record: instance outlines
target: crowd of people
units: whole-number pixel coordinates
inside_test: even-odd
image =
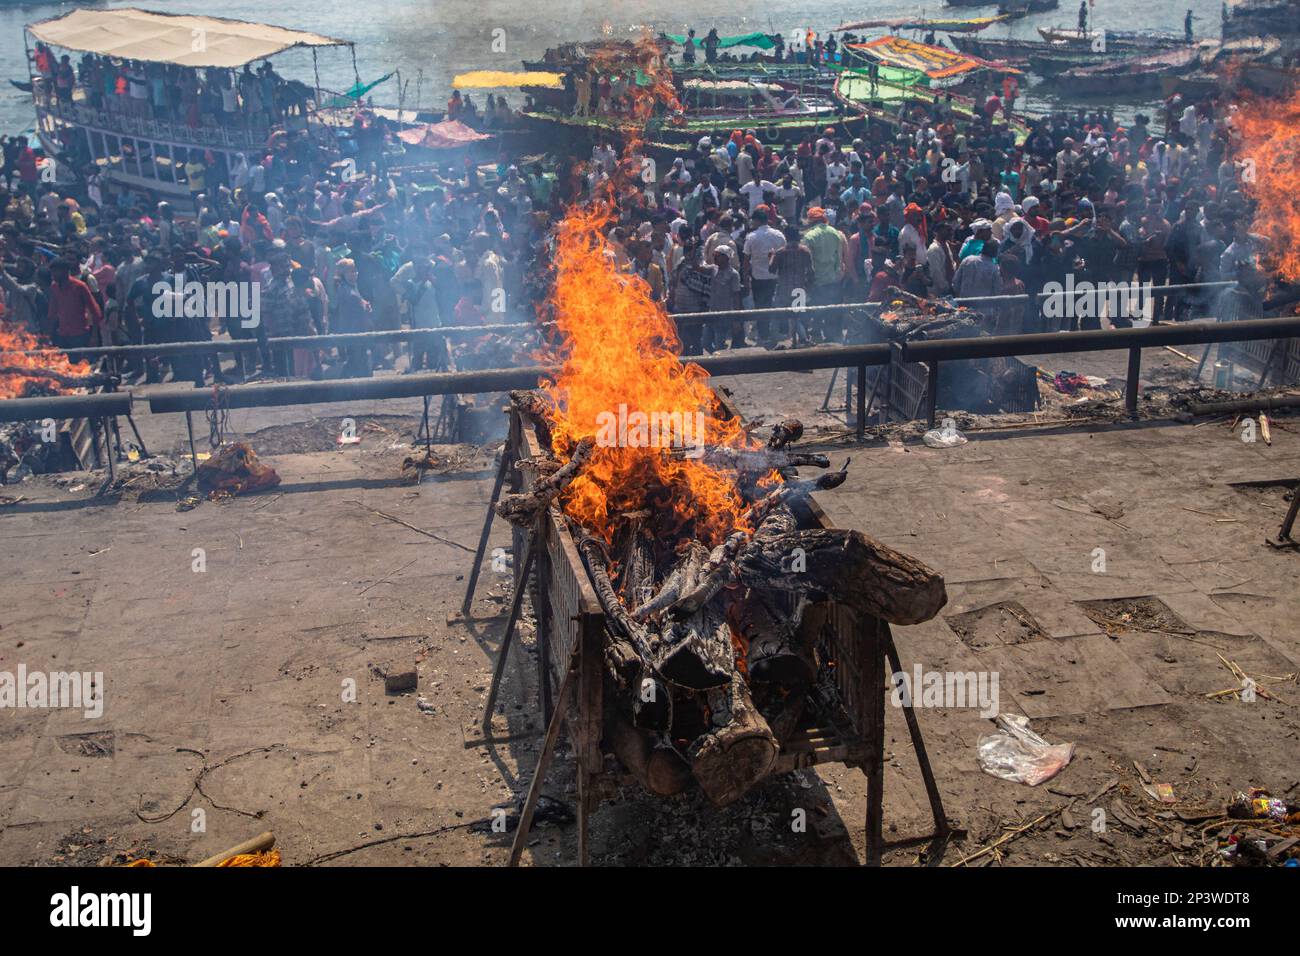
[[[728,329],[686,318],[695,312],[881,301],[890,287],[927,298],[986,299],[998,331],[1014,332],[1131,325],[1136,316],[1124,313],[1066,316],[1040,292],[1051,284],[1150,283],[1155,323],[1207,315],[1219,288],[1161,291],[1161,287],[1234,280],[1258,284],[1257,262],[1264,240],[1248,231],[1253,211],[1241,187],[1235,107],[1217,102],[1168,104],[1164,133],[1154,133],[1147,115],[1120,125],[1108,111],[1059,112],[1032,122],[1027,135],[1017,136],[1006,122],[1001,99],[992,94],[973,114],[957,115],[948,96],[910,104],[894,129],[873,126],[869,138],[848,139],[829,127],[797,144],[762,143],[753,129],[708,136],[675,158],[651,189],[631,180],[618,192],[619,221],[610,236],[620,267],[646,275],[654,292],[675,314],[690,353],[754,343],[772,347],[836,341],[845,333],[834,313],[805,322],[734,324]],[[611,142],[601,142],[583,167],[588,196],[616,174],[617,154]]]
[[[0,272],[5,320],[63,347],[203,341],[218,337],[258,340],[259,348],[211,357],[179,354],[127,360],[122,370],[130,381],[191,381],[196,385],[261,376],[356,377],[401,364],[408,371],[446,367],[450,356],[443,336],[417,337],[407,349],[390,340],[354,342],[328,348],[278,348],[271,340],[281,337],[518,322],[549,218],[556,178],[537,165],[522,171],[504,160],[496,170],[470,162],[423,172],[419,183],[373,171],[343,177],[330,169],[289,182],[260,176],[234,188],[221,187],[197,194],[194,213],[181,215],[168,202],[124,208],[108,203],[97,205],[39,182],[34,195],[0,186]],[[257,306],[255,316],[230,307],[186,306],[185,291],[194,285],[229,284]]]
[[[244,168],[192,184],[193,211],[120,191],[112,199],[39,181],[29,143],[8,142],[0,177],[0,248],[4,317],[65,346],[256,338],[260,348],[216,357],[167,355],[126,363],[125,372],[143,381],[221,381],[263,376],[358,376],[382,367],[439,368],[448,361],[447,339],[432,333],[402,346],[388,339],[279,350],[277,337],[534,321],[545,298],[552,226],[572,202],[598,199],[613,203],[608,236],[611,267],[641,278],[676,320],[685,355],[756,345],[779,348],[845,340],[844,312],[800,308],[882,300],[895,288],[926,298],[987,299],[998,332],[1129,325],[1134,316],[1121,314],[1058,318],[1037,294],[1054,282],[1184,284],[1232,279],[1255,284],[1262,240],[1248,231],[1252,210],[1240,186],[1235,106],[1219,101],[1168,104],[1160,134],[1145,115],[1120,125],[1107,110],[1054,112],[1017,134],[996,94],[972,111],[956,112],[950,95],[905,103],[894,125],[874,122],[860,139],[826,128],[795,143],[762,142],[756,130],[719,130],[672,157],[643,155],[610,139],[528,159],[504,151],[495,165],[468,160],[407,174],[367,161],[353,176],[312,158],[269,148]],[[167,307],[165,299],[192,282],[257,283],[260,319]],[[1157,297],[1152,320],[1176,321],[1207,314],[1213,290],[1177,290]],[[708,318],[707,313],[793,307],[795,319]]]
[[[32,53],[33,80],[39,97],[52,97],[61,108],[80,102],[96,111],[188,126],[192,128],[224,126],[269,127],[303,115],[314,92],[302,82],[281,77],[267,60],[255,69],[251,63],[239,70],[212,68],[201,70],[165,63],[120,59],[92,53],[82,54],[75,68],[68,54],[58,55],[43,43],[37,43]]]

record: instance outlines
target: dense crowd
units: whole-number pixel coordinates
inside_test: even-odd
[[[619,192],[619,222],[610,235],[620,266],[642,274],[678,319],[688,353],[748,343],[739,321],[727,329],[684,318],[695,312],[880,301],[890,287],[928,298],[996,299],[1029,293],[1029,297],[974,306],[992,314],[1001,332],[1132,324],[1134,315],[1097,315],[1061,320],[1038,294],[1050,283],[1151,283],[1156,323],[1206,315],[1217,289],[1160,291],[1159,287],[1235,279],[1254,284],[1262,239],[1249,233],[1251,208],[1240,187],[1241,168],[1234,160],[1234,106],[1168,103],[1165,134],[1155,134],[1146,115],[1124,127],[1107,112],[1058,113],[1035,122],[1018,138],[1004,120],[1002,102],[992,94],[970,120],[958,119],[948,97],[912,106],[892,134],[873,126],[873,137],[848,141],[830,127],[796,145],[763,144],[750,129],[704,138],[673,161],[650,190],[630,181]],[[837,318],[753,324],[752,335],[762,345],[836,341],[844,334]],[[584,166],[586,191],[593,196],[617,170],[617,152],[605,141]]]
[[[210,381],[261,375],[368,375],[376,367],[439,368],[448,361],[447,339],[431,334],[404,347],[386,339],[328,348],[275,348],[268,340],[285,336],[533,321],[545,294],[550,228],[572,201],[613,200],[608,252],[613,267],[641,278],[676,319],[686,355],[749,345],[777,348],[843,340],[847,332],[836,311],[777,321],[704,320],[703,313],[882,301],[891,288],[928,298],[986,299],[1000,332],[1131,324],[1126,314],[1057,319],[1036,294],[1053,282],[1200,284],[1230,278],[1254,284],[1262,240],[1249,232],[1250,213],[1235,158],[1235,107],[1221,102],[1168,103],[1160,134],[1142,114],[1122,125],[1107,111],[1057,112],[1018,132],[996,92],[972,110],[955,111],[951,95],[914,99],[899,111],[896,125],[873,123],[864,138],[847,138],[830,126],[795,143],[762,143],[756,130],[720,130],[671,157],[625,149],[610,139],[527,160],[504,152],[495,165],[467,160],[407,174],[367,160],[353,176],[311,157],[268,148],[240,171],[191,185],[195,209],[183,212],[120,190],[113,198],[40,182],[30,145],[6,143],[0,193],[5,318],[50,336],[61,347],[256,337],[263,347],[224,362],[181,355],[131,363],[126,370],[146,380]],[[256,324],[164,305],[191,282],[258,283],[261,315]],[[1190,290],[1157,296],[1153,320],[1174,321],[1207,314],[1212,290]]]

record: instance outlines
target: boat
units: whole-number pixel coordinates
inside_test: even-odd
[[[972,7],[991,6],[995,4],[997,0],[944,0],[945,5],[959,7]]]
[[[950,40],[954,48],[966,54],[987,59],[1018,60],[1028,60],[1031,56],[1040,54],[1081,52],[1062,43],[1050,43],[1038,40],[960,36],[951,36]]]
[[[866,129],[866,115],[837,101],[830,90],[821,91],[763,74],[745,76],[734,74],[728,78],[691,77],[680,80],[679,91],[682,110],[671,115],[655,115],[646,120],[618,114],[572,116],[566,101],[539,90],[529,90],[538,107],[520,114],[535,129],[581,131],[596,135],[639,136],[653,142],[677,146],[693,144],[703,136],[711,136],[738,128],[754,129],[765,142],[798,142],[805,134],[833,126],[854,137]]]
[[[998,7],[998,12],[1010,18],[1018,19],[1033,13],[1052,11],[1059,8],[1059,0],[999,0]]]
[[[1075,28],[1061,27],[1039,27],[1038,32],[1046,42],[1059,42],[1076,47],[1090,47],[1105,51],[1113,51],[1119,49],[1159,49],[1187,45],[1185,35],[1144,31],[1108,30],[1101,31],[1091,30],[1081,31]]]
[[[1029,70],[1042,77],[1052,77],[1074,68],[1098,65],[1107,60],[1106,54],[1095,54],[1090,51],[1072,51],[1054,50],[1047,52],[1031,54],[1026,59]]]
[[[1225,6],[1225,18],[1222,23],[1222,36],[1224,40],[1242,39],[1271,36],[1293,40],[1300,31],[1300,19],[1297,15],[1294,0],[1238,0]]]
[[[983,82],[991,74],[998,75],[1021,72],[1005,63],[955,51],[945,47],[922,43],[896,36],[884,36],[862,43],[849,43],[844,46],[846,56],[850,54],[869,68],[871,63],[924,75],[931,89],[944,89],[959,86],[969,82]]]
[[[67,169],[97,168],[105,185],[189,204],[192,194],[186,171],[187,163],[202,162],[209,177],[219,181],[248,159],[245,154],[264,148],[273,135],[305,133],[328,154],[337,156],[340,139],[350,128],[360,99],[347,100],[349,109],[322,106],[340,95],[293,80],[280,78],[297,105],[273,123],[270,118],[246,116],[244,122],[213,125],[202,116],[198,123],[139,113],[78,84],[71,102],[56,98],[47,77],[33,71],[30,77],[37,135],[45,151]],[[238,70],[292,49],[352,48],[351,41],[263,24],[214,17],[169,15],[136,9],[81,9],[25,26],[28,46],[84,54],[89,61],[113,67],[129,48],[129,62],[168,70],[172,78],[190,71]],[[193,45],[201,38],[205,47],[200,51]]]
[[[874,86],[869,75],[860,71],[846,70],[836,78],[834,94],[846,107],[863,111],[871,118],[893,127],[899,124],[898,107],[904,99],[915,105],[930,106],[938,93],[927,87],[899,85],[878,77]],[[975,98],[950,91],[943,91],[945,99],[951,94],[951,108],[958,118],[973,119],[979,110]],[[1023,116],[1013,113],[1007,123],[1020,142],[1029,135],[1029,124]]]
[[[1070,93],[1083,95],[1143,93],[1159,89],[1163,76],[1175,76],[1188,71],[1200,62],[1200,49],[1186,47],[1150,55],[1140,55],[1098,65],[1072,68],[1061,73],[1057,78],[1060,83],[1068,86]]]
[[[1186,99],[1198,100],[1214,95],[1223,85],[1223,81],[1217,74],[1204,71],[1195,71],[1184,74],[1164,75],[1160,77],[1160,96],[1165,99],[1178,94]]]
[[[833,88],[835,77],[842,68],[841,64],[816,64],[760,61],[756,62],[729,62],[685,64],[675,63],[671,67],[675,82],[684,82],[694,79],[717,80],[753,78],[778,81],[794,85],[802,90],[829,94]]]
[[[858,21],[837,26],[832,32],[840,33],[849,31],[878,29],[928,31],[951,33],[968,33],[979,32],[996,23],[1007,21],[1010,17],[1000,12],[997,16],[957,19],[892,18]],[[1048,0],[1036,0],[1036,2],[1048,2]]]

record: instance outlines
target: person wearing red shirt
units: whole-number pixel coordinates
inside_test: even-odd
[[[102,310],[88,286],[79,279],[72,276],[70,263],[57,259],[50,267],[52,282],[49,290],[47,319],[53,341],[61,348],[78,348],[89,346],[92,327],[102,320]]]
[[[35,152],[30,146],[26,137],[18,137],[19,148],[16,160],[16,167],[18,172],[20,189],[35,201],[39,176]]]

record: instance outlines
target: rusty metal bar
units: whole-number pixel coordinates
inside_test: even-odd
[[[73,418],[95,418],[130,414],[132,406],[132,394],[126,391],[13,399],[0,401],[0,422],[37,421],[47,418],[58,420]]]
[[[1126,411],[1130,417],[1137,417],[1138,411],[1139,383],[1141,368],[1141,347],[1135,346],[1129,349],[1125,394]]]

